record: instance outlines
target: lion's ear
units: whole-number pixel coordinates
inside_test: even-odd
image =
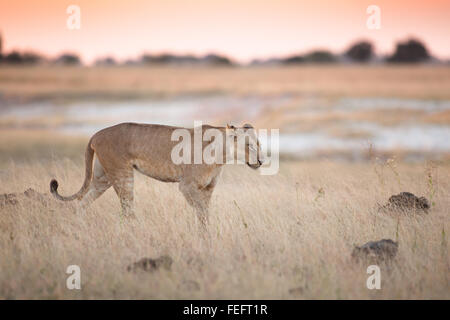
[[[237,129],[232,125],[227,124],[226,133],[228,136],[232,136],[236,137],[236,133],[237,134],[235,129]]]

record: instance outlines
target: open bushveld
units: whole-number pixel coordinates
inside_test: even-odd
[[[441,66],[329,66],[242,68],[195,68],[181,67],[159,68],[120,67],[106,68],[34,67],[30,68],[0,67],[0,298],[112,299],[116,298],[199,299],[319,299],[450,299],[450,260],[448,252],[450,194],[450,169],[448,142],[450,86],[450,68]],[[227,96],[258,96],[253,100],[233,100],[237,106],[214,119],[223,126],[228,121],[240,122],[254,104],[261,105],[262,112],[248,121],[261,128],[280,128],[280,133],[296,133],[290,142],[310,136],[313,142],[319,134],[328,134],[332,142],[337,139],[377,139],[373,149],[357,140],[344,152],[364,154],[350,161],[328,157],[325,148],[320,160],[314,154],[302,162],[293,157],[283,157],[278,175],[263,176],[245,166],[226,166],[212,197],[208,236],[201,236],[195,214],[178,190],[178,184],[162,183],[135,173],[136,221],[122,217],[117,196],[111,188],[84,213],[77,213],[74,204],[58,202],[49,196],[49,181],[58,178],[61,194],[68,195],[78,190],[84,178],[84,150],[89,138],[83,125],[103,126],[141,108],[127,109],[135,101],[151,101],[142,109],[163,108],[189,98],[209,95],[217,96],[219,109],[228,103]],[[398,241],[398,253],[390,263],[381,263],[381,290],[369,290],[366,285],[368,261],[352,261],[353,247],[382,238]],[[378,209],[393,195],[404,191],[428,198],[431,207],[427,212],[383,212]],[[173,262],[171,267],[152,271],[128,272],[127,267],[143,258],[156,258],[169,255]],[[78,265],[81,269],[81,290],[69,290],[66,286],[68,265]],[[418,157],[403,157],[396,143],[406,141]],[[31,198],[23,194],[29,187],[44,195]],[[100,101],[104,104],[91,108],[78,101]],[[125,103],[114,106],[117,118],[105,120],[117,101]],[[269,108],[264,106],[273,96],[282,97]],[[70,106],[70,112],[59,114],[56,109]],[[44,117],[29,110],[46,111]],[[436,151],[436,155],[427,159],[427,153]],[[430,150],[421,150],[423,145],[431,145]],[[391,149],[376,150],[384,144]],[[177,113],[185,104],[175,106]],[[361,103],[369,108],[356,109]],[[287,103],[281,98],[293,96]],[[159,105],[158,99],[170,102]],[[395,134],[401,138],[389,140]],[[307,144],[306,151],[315,146]]]

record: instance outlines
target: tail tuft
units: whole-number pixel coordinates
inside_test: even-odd
[[[71,201],[76,199],[80,200],[87,192],[92,179],[93,173],[92,166],[93,168],[93,160],[95,151],[91,147],[91,143],[92,137],[86,148],[85,159],[85,179],[83,184],[80,190],[76,193],[70,196],[62,196],[57,192],[58,186],[58,182],[54,179],[51,180],[50,185],[50,191],[55,198],[62,201]]]
[[[58,188],[58,184],[57,180],[53,179],[52,179],[50,183],[50,191],[52,194],[56,193]]]

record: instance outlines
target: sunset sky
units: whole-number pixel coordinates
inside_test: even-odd
[[[118,59],[135,58],[145,52],[167,52],[201,54],[212,52],[224,54],[243,62],[253,59],[307,52],[307,50],[325,48],[338,52],[345,50],[353,41],[363,38],[374,41],[378,54],[391,53],[396,42],[414,36],[425,41],[432,54],[440,58],[450,59],[450,0],[413,1],[409,0],[270,0],[263,1],[247,0],[85,0],[0,0],[0,28],[4,41],[4,50],[31,50],[53,56],[67,51],[79,53],[85,62],[92,62],[95,58],[110,55]],[[366,26],[367,14],[366,9],[371,3],[381,7],[381,30],[369,30]],[[66,27],[67,14],[66,9],[71,3],[81,7],[81,30],[71,30]]]

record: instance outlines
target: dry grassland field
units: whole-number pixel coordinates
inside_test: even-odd
[[[142,68],[134,67],[88,68],[66,67],[0,68],[0,299],[383,299],[450,299],[450,260],[448,252],[450,193],[450,67],[305,66],[297,68]],[[135,172],[136,220],[121,217],[119,200],[111,188],[83,213],[76,213],[75,204],[54,200],[48,191],[50,179],[57,177],[60,184],[59,192],[67,196],[79,190],[84,178],[84,151],[90,135],[98,129],[125,120],[134,120],[133,115],[150,123],[153,116],[163,123],[197,119],[216,124],[252,122],[257,128],[280,128],[280,173],[270,176],[261,175],[245,166],[227,165],[212,197],[208,235],[201,237],[196,216],[174,184],[159,182]],[[381,289],[369,290],[366,286],[368,261],[351,259],[353,248],[382,238],[398,242],[398,252],[392,260],[378,263],[381,271]],[[429,200],[430,208],[426,211],[380,211],[390,196],[407,191]],[[126,268],[143,258],[155,258],[169,256],[173,264],[148,271],[130,271]],[[81,270],[81,290],[67,290],[68,265],[79,265]],[[30,187],[40,194],[25,193]]]
[[[126,99],[144,97],[165,96],[185,94],[212,94],[217,93],[240,94],[262,94],[262,95],[295,93],[332,95],[337,96],[373,96],[450,99],[450,68],[446,66],[416,66],[406,65],[384,66],[306,65],[298,67],[155,67],[85,67],[14,67],[2,66],[0,73],[0,85],[3,95],[19,97],[24,100],[35,98],[69,99],[74,98],[87,99],[93,97],[105,97]]]

